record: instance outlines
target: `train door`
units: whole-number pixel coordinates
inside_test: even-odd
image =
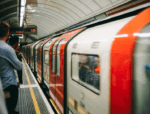
[[[149,35],[150,29],[150,23],[146,25],[139,33],[135,33],[136,36],[137,34],[137,38],[135,46],[134,55],[134,62],[133,66],[134,70],[133,85],[133,110],[134,114],[150,114],[150,33]]]
[[[36,42],[34,43],[30,46],[30,67],[32,71],[32,64],[33,60],[32,62],[33,54],[33,46],[34,46]]]
[[[37,44],[35,47],[35,56],[34,60],[35,58],[34,67],[34,74],[37,75],[37,66],[38,54],[38,46],[41,44]]]
[[[33,47],[33,59],[32,57],[33,61],[33,68],[34,74],[36,77],[37,73],[35,68],[36,68],[37,55],[37,48],[39,44],[42,40],[38,41]]]
[[[41,71],[41,73],[40,73],[42,80],[41,78],[42,84],[43,86],[44,81],[43,74],[44,70],[43,72],[43,62],[44,50],[43,52],[45,44],[50,40],[51,42],[51,37],[47,39],[42,42],[40,49],[40,58],[41,62],[40,63],[40,67],[39,67]]]
[[[27,46],[29,45],[26,45],[25,50],[25,58],[27,62]]]
[[[60,56],[61,46],[63,42],[65,39],[64,37],[63,39],[61,39],[57,45],[56,52],[56,73],[55,78],[56,76],[56,83],[55,81],[56,85],[56,90],[55,88],[56,92],[56,101],[55,101],[57,106],[58,106],[62,113],[63,113],[64,107],[64,103],[63,105],[64,101],[64,82],[63,84],[64,80],[64,76],[60,75],[60,69],[62,68],[60,64]],[[62,56],[64,56],[63,54]]]
[[[31,50],[34,43],[32,43],[29,47],[29,53],[30,51],[29,60],[29,65],[31,69],[31,64],[32,54],[31,56],[32,51]]]
[[[75,110],[79,110],[76,112],[85,114],[87,112],[83,109],[87,108],[89,103],[95,104],[96,108],[97,107],[99,103],[96,104],[96,99],[94,99],[99,97],[100,93],[101,95],[100,88],[100,55],[98,54],[90,53],[92,54],[86,53],[72,53],[71,56],[71,76],[73,81],[77,83],[77,85],[75,83],[72,87],[72,93],[71,93],[69,99],[71,102],[72,98],[72,97],[71,94],[74,94],[74,96],[76,96],[74,100]],[[89,113],[94,113],[89,110],[88,114]],[[94,110],[93,107],[90,108],[93,110]],[[97,102],[99,102],[99,101],[97,98]],[[77,86],[76,87],[73,87],[73,86]]]
[[[30,57],[30,65],[32,71],[33,69],[33,63],[32,65],[33,59],[32,60],[33,56],[33,47],[35,44],[35,43],[31,46],[30,51],[31,49],[30,54],[31,54]]]
[[[32,44],[29,44],[27,48],[27,62],[29,66],[29,64],[30,52],[30,45]]]
[[[27,60],[27,44],[25,47],[25,60]]]
[[[51,70],[50,77],[50,95],[54,102],[56,101],[56,52],[57,46],[60,41],[60,39],[56,40],[52,47],[52,52],[50,52],[51,58],[50,56],[51,60],[52,64],[51,62],[51,67],[50,72]]]
[[[49,79],[50,81],[49,74],[49,49],[51,44],[54,40],[56,38],[52,39],[45,44],[43,48],[43,79],[44,85],[46,86],[46,90],[48,97],[49,95]]]
[[[37,75],[39,79],[40,84],[42,80],[41,74],[42,70],[41,72],[41,53],[42,55],[41,50],[42,43],[40,43],[37,49],[37,67],[36,65],[37,69]]]
[[[26,48],[26,61],[28,64],[28,49],[29,43]]]
[[[44,55],[43,60],[44,58],[43,62],[44,66],[43,64],[43,73],[44,83],[47,87],[48,89],[49,87],[49,50],[44,50],[44,54],[43,57]],[[48,92],[48,94],[49,94],[49,93]]]
[[[34,59],[34,52],[33,54],[34,50],[34,47],[37,42],[35,42],[31,47],[31,56],[30,60],[32,60],[30,62],[31,70],[35,69],[34,68],[33,64],[34,60],[33,57]],[[39,41],[38,40],[38,42],[39,42]]]

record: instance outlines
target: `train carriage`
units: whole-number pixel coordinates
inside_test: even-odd
[[[33,72],[35,76],[36,78],[37,76],[37,65],[36,67],[37,61],[37,48],[40,42],[41,42],[46,39],[43,39],[41,40],[34,45],[33,48],[33,59],[32,57],[33,65]]]
[[[69,110],[70,110],[75,114],[81,113],[84,114],[90,113],[91,114],[101,114],[99,113],[107,114],[111,113],[112,114],[142,114],[140,113],[147,114],[150,112],[149,103],[149,81],[148,76],[146,73],[145,65],[149,64],[150,66],[149,55],[150,51],[149,50],[150,43],[148,43],[150,37],[149,32],[150,28],[150,7],[136,16],[130,17],[120,20],[97,26],[88,29],[84,31],[72,40],[69,44],[67,48],[67,90],[67,97]],[[95,65],[93,65],[92,61],[96,61]],[[98,66],[99,70],[99,74],[96,70]],[[95,80],[99,82],[99,84],[95,84]]]
[[[65,96],[64,98],[64,55],[65,45],[69,39],[78,34],[83,28],[79,29],[78,29],[64,34],[59,37],[53,41],[50,47],[50,53],[49,51],[50,61],[50,65],[49,63],[50,71],[49,69],[50,73],[50,97],[51,97],[53,101],[56,105],[58,109],[61,113],[64,113],[64,102],[65,104],[64,100]]]
[[[32,55],[31,48],[34,44],[35,43],[31,43],[29,46],[29,60],[28,60],[30,68],[31,68],[31,63]]]
[[[43,83],[43,76],[42,75],[43,69],[42,64],[43,66],[42,62],[43,64],[43,47],[45,44],[45,43],[49,41],[52,37],[48,38],[44,40],[41,42],[40,43],[38,47],[37,56],[38,54],[37,59],[37,76],[40,82]]]
[[[49,50],[51,43],[58,37],[53,37],[55,38],[50,38],[52,39],[48,41],[43,47],[43,61],[42,59],[43,63],[43,71],[42,69],[43,73],[42,71],[43,75],[42,73],[43,79],[43,83],[45,87],[46,85],[46,91],[48,96],[49,94],[49,87],[50,83],[49,79],[50,81],[49,77],[50,73],[49,72]]]
[[[38,54],[38,48],[41,42],[39,42],[36,46],[35,44],[34,51],[34,73],[36,76],[37,78],[37,64],[38,58],[37,60]]]
[[[35,45],[39,43],[41,40],[40,40],[38,41],[37,41],[31,46],[30,51],[30,66],[32,71],[34,71],[34,49]]]

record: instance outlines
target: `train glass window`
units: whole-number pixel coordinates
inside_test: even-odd
[[[49,83],[49,50],[45,50],[44,53],[44,78],[47,83]]]
[[[54,73],[56,70],[56,48],[59,41],[58,39],[53,45],[52,50],[52,72]]]
[[[39,45],[38,50],[38,62],[40,62],[40,49],[41,45]]]
[[[98,55],[94,55],[82,54],[72,54],[72,76],[73,80],[77,81],[79,83],[87,88],[90,88],[88,89],[93,90],[97,92],[97,90],[100,90],[100,60]]]
[[[62,42],[63,44],[64,39],[62,39],[59,43],[57,47],[57,73],[56,71],[57,76],[60,76],[60,49]]]
[[[48,65],[49,65],[49,53],[48,52],[50,51],[47,50],[45,51],[44,52],[44,63]]]

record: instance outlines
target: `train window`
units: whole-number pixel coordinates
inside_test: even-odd
[[[33,45],[31,48],[31,57],[30,55],[31,59],[30,58],[31,62],[32,64],[33,52]]]
[[[57,76],[60,76],[60,49],[62,42],[63,44],[64,39],[62,39],[59,43],[57,47],[57,73],[56,71]]]
[[[98,55],[81,54],[74,54],[76,53],[72,54],[72,66],[71,64],[72,72],[72,79],[76,81],[87,88],[90,88],[88,89],[93,90],[97,92],[97,90],[100,90],[100,60]]]
[[[44,63],[48,65],[49,65],[49,52],[50,51],[46,50],[44,52]]]
[[[40,54],[40,49],[41,45],[39,45],[37,51],[38,49],[38,62],[40,62],[40,57],[41,59]]]
[[[48,84],[49,82],[49,50],[45,50],[44,53],[44,76],[43,74],[44,79]]]
[[[55,73],[56,69],[56,48],[59,41],[58,39],[53,45],[52,50],[52,72]]]

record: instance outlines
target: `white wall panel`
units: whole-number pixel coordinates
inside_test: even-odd
[[[52,6],[48,4],[44,7],[46,8],[58,13],[59,13],[65,17],[72,22],[73,20],[74,22],[74,18],[70,17],[70,15],[69,15],[65,12],[60,9],[59,9],[56,7]]]
[[[75,19],[78,19],[79,17],[79,16],[76,12],[75,13],[73,9],[69,9],[69,8],[60,3],[58,3],[54,1],[50,2],[46,2],[46,4],[48,4],[57,8],[60,9],[65,12],[70,16]]]
[[[97,3],[92,0],[80,0],[81,2],[85,4],[88,8],[92,10],[92,12],[96,11],[102,8],[97,4]]]
[[[91,10],[84,4],[78,0],[65,0],[67,1],[72,4],[73,4],[81,10],[87,15],[93,12],[91,11],[93,10]]]
[[[73,4],[69,2],[66,0],[52,0],[59,4],[61,4],[71,10],[73,10],[71,11],[77,14],[75,15],[78,15],[80,17],[85,16],[84,12],[77,7]],[[85,0],[85,1],[86,1],[87,0]]]
[[[41,9],[36,9],[35,12],[31,12],[31,10],[27,10],[25,11],[31,14],[35,14],[40,15],[45,17],[45,16],[49,18],[49,20],[52,19],[52,21],[54,17],[55,19],[55,20],[58,24],[59,22],[63,24],[67,24],[67,22],[70,23],[70,21],[62,15],[61,15],[58,13],[51,10],[49,10],[45,8],[39,8]],[[53,18],[50,18],[51,17]]]
[[[53,22],[54,23],[54,25],[57,25],[58,27],[60,27],[64,25],[63,23],[57,20],[56,18],[54,18],[53,16],[44,15],[42,14],[42,15],[37,13],[30,16],[27,16],[28,19],[29,19],[35,16],[37,20],[37,18],[40,18],[41,19],[41,21],[43,21],[48,23],[48,22]],[[42,20],[43,19],[43,20]]]
[[[120,0],[110,0],[114,3],[118,1]],[[123,1],[124,1],[125,0],[123,0]]]
[[[44,9],[42,9],[42,14],[49,16],[51,16],[55,18],[55,22],[56,20],[56,19],[63,24],[71,23],[70,22],[70,21],[62,15],[61,15],[58,13],[50,10]]]
[[[113,3],[109,0],[94,0],[103,8],[112,4]]]

